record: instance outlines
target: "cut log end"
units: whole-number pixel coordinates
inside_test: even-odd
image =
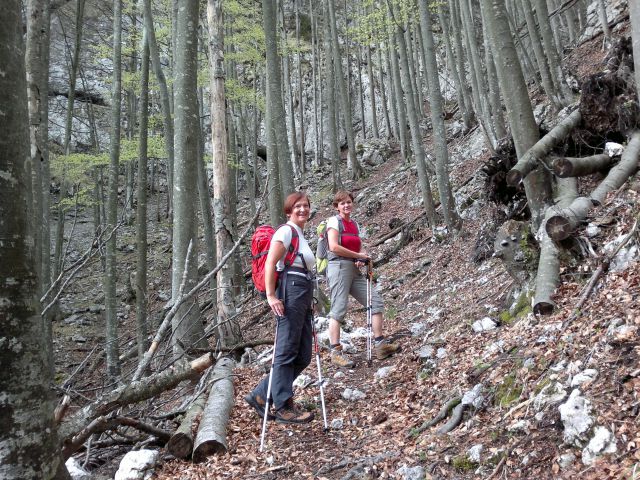
[[[552,314],[555,308],[555,304],[549,300],[541,301],[534,303],[533,310],[534,314],[539,315],[548,315]]]
[[[565,158],[556,158],[553,162],[553,168],[554,172],[558,177],[562,178],[573,177],[573,166],[571,162]]]
[[[207,459],[207,457],[214,455],[218,453],[223,453],[227,450],[226,446],[219,442],[214,440],[201,443],[193,452],[193,461],[197,463],[201,462]]]
[[[523,181],[523,177],[520,171],[519,171],[515,169],[512,169],[507,173],[506,178],[507,184],[514,187],[518,187],[521,183]]]
[[[188,458],[191,454],[193,449],[193,439],[188,435],[184,433],[180,432],[173,435],[169,441],[167,445],[167,449],[173,456],[177,458],[184,459]]]
[[[571,235],[572,231],[572,227],[570,221],[565,217],[560,215],[556,215],[548,219],[545,225],[545,229],[548,236],[553,240],[557,242],[563,240],[567,238]]]

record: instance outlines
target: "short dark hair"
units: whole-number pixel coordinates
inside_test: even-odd
[[[284,203],[284,212],[287,216],[292,213],[294,205],[302,199],[306,199],[310,207],[311,205],[310,199],[306,192],[301,191],[297,191],[292,193],[288,195]]]
[[[334,194],[333,207],[336,208],[340,202],[344,201],[348,199],[351,199],[352,203],[354,201],[354,197],[353,196],[350,192],[344,190],[340,190]]]

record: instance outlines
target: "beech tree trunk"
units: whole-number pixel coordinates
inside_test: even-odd
[[[423,39],[425,64],[429,89],[429,97],[436,161],[436,172],[438,188],[444,219],[451,232],[460,228],[461,220],[457,213],[451,187],[449,175],[449,163],[448,148],[446,140],[446,130],[444,120],[443,101],[440,89],[439,76],[436,60],[435,46],[430,15],[425,2],[418,2],[419,6],[421,29]]]
[[[491,41],[501,92],[507,108],[508,119],[518,158],[522,159],[525,154],[539,139],[538,127],[534,118],[526,84],[514,45],[505,11],[504,0],[483,0],[485,4],[483,11]],[[545,205],[551,196],[550,180],[548,172],[543,169],[538,169],[524,179],[524,186],[532,218],[533,227],[536,231],[542,220]]]
[[[0,128],[3,133],[0,137],[0,235],[3,240],[0,244],[0,319],[0,337],[4,346],[0,350],[0,409],[3,413],[0,420],[0,477],[7,480],[38,479],[54,479],[61,463],[53,420],[54,405],[51,385],[53,381],[45,338],[42,334],[42,326],[33,242],[34,236],[27,217],[31,179],[28,105],[21,9],[20,0],[6,0],[0,10],[0,63],[2,70],[0,77]]]
[[[113,34],[113,72],[110,151],[109,178],[109,188],[106,225],[107,232],[113,231],[106,244],[104,287],[105,300],[106,346],[105,346],[108,376],[112,379],[119,377],[120,373],[118,335],[118,330],[116,284],[117,280],[116,235],[115,227],[117,222],[118,188],[121,124],[121,45],[122,23],[122,0],[114,0]]]
[[[147,227],[147,174],[148,158],[147,154],[149,86],[149,62],[148,33],[146,27],[143,27],[143,35],[141,45],[142,54],[141,59],[140,93],[139,140],[137,199],[136,214],[136,275],[135,279],[136,299],[136,325],[138,360],[142,359],[148,347],[148,341],[149,329],[147,317]]]
[[[214,175],[214,210],[216,245],[217,249],[216,262],[219,265],[226,252],[230,250],[233,245],[233,225],[231,214],[229,183],[229,168],[227,162],[225,94],[224,81],[224,38],[222,0],[208,0],[207,16],[209,28],[209,46],[212,134],[212,151]],[[217,282],[218,293],[217,302],[217,314],[218,338],[224,347],[238,342],[241,337],[239,327],[234,319],[235,309],[232,280],[232,272],[230,268],[223,268],[218,271]]]
[[[352,177],[355,181],[362,176],[363,170],[357,158],[355,144],[355,135],[353,126],[351,101],[348,89],[348,85],[343,74],[342,61],[337,31],[334,0],[325,0],[328,7],[328,19],[330,30],[330,40],[332,44],[331,52],[333,57],[335,80],[341,104],[340,112],[343,119],[345,132],[347,137],[349,163],[351,170]]]
[[[636,88],[636,94],[640,103],[640,3],[631,1],[629,4],[632,41],[634,56],[634,72]]]

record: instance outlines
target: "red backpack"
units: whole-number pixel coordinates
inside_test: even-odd
[[[251,245],[252,265],[252,279],[255,287],[262,294],[266,294],[265,273],[265,265],[270,246],[271,240],[276,230],[271,225],[262,225],[257,227],[252,237]],[[291,228],[292,234],[292,240],[284,259],[285,268],[291,266],[298,254],[299,242],[298,234],[295,228],[291,225],[285,224]],[[278,272],[276,272],[276,284],[278,279]]]

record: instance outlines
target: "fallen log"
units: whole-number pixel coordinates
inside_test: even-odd
[[[509,185],[514,186],[520,185],[526,176],[537,167],[539,162],[543,160],[555,146],[562,142],[576,126],[578,126],[582,119],[581,110],[575,110],[551,130],[534,145],[520,158],[516,164],[507,174],[506,180]]]
[[[638,165],[638,158],[640,154],[640,131],[635,131],[621,157],[620,162],[612,168],[607,176],[592,193],[589,197],[578,197],[567,207],[560,209],[546,221],[545,226],[547,233],[553,240],[558,241],[568,238],[585,219],[590,209],[603,203],[607,194],[623,185],[626,181],[635,171]]]
[[[167,449],[175,458],[186,459],[191,455],[193,450],[193,439],[192,428],[193,422],[203,411],[206,400],[206,396],[203,392],[195,398],[187,410],[179,426],[171,436],[167,444]]]
[[[555,304],[551,298],[559,282],[560,261],[559,260],[559,248],[547,232],[546,228],[539,229],[540,254],[535,283],[535,293],[533,301],[533,312],[537,315],[547,315],[552,313],[555,308]],[[557,184],[558,192],[556,196],[556,205],[560,208],[570,205],[577,196],[577,180],[574,178],[566,178],[564,179],[559,179]],[[553,215],[553,209],[549,208],[545,214],[545,221]]]
[[[609,167],[613,162],[613,158],[604,152],[603,154],[580,158],[568,157],[559,157],[553,158],[551,162],[555,175],[561,178],[585,176],[602,171]]]
[[[194,446],[193,455],[193,462],[203,462],[208,456],[217,453],[227,451],[226,429],[230,413],[234,403],[234,391],[232,377],[232,373],[235,363],[230,357],[222,357],[216,364],[214,371],[214,377],[220,377],[212,386],[199,427]]]
[[[178,361],[172,369],[167,369],[159,373],[120,387],[100,397],[93,402],[78,410],[68,418],[63,420],[58,429],[58,435],[64,446],[71,444],[79,448],[82,444],[92,433],[86,426],[121,407],[151,398],[176,386],[183,381],[191,378],[195,375],[199,375],[213,364],[213,357],[210,352],[190,362],[183,360]],[[66,448],[66,458],[75,452],[72,448]]]

